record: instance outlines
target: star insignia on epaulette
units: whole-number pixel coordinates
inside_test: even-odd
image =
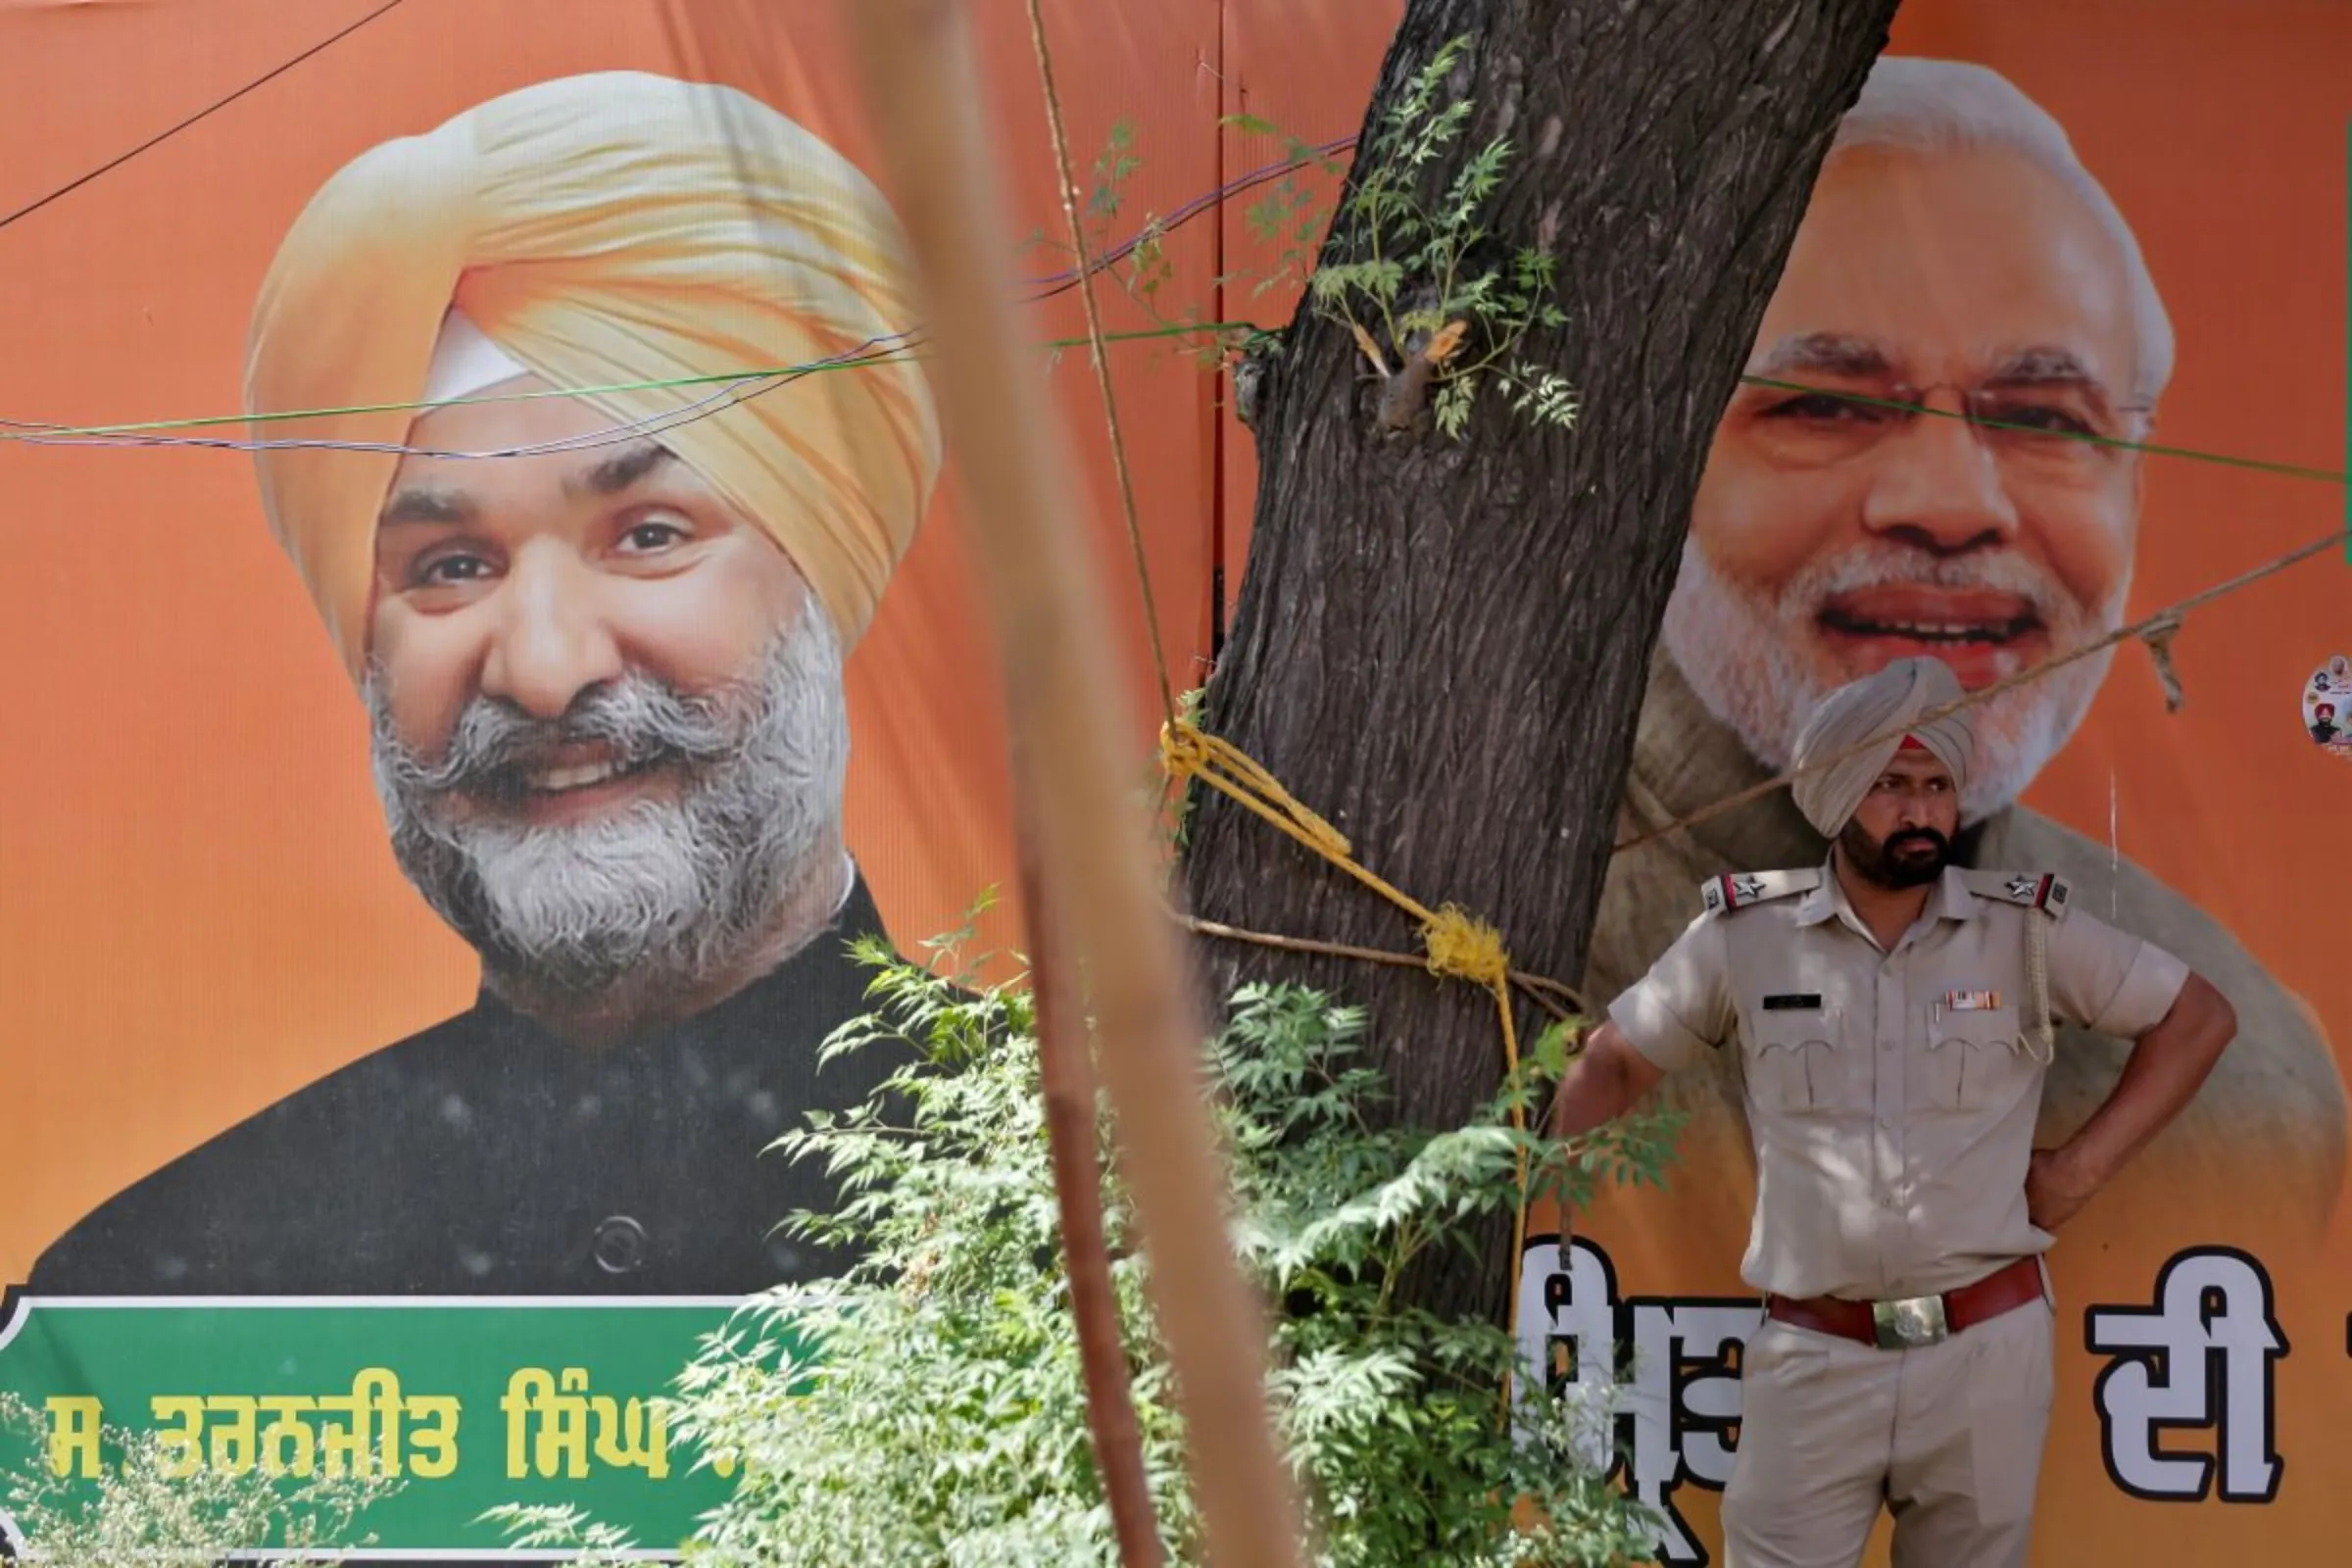
[[[2065,880],[2053,873],[2015,873],[1985,869],[1964,872],[1971,890],[1980,897],[2002,900],[2012,904],[2040,910],[2055,919],[2063,914],[2068,905],[2071,889]]]
[[[1761,903],[1808,891],[1819,884],[1821,872],[1808,869],[1725,874],[1710,878],[1700,888],[1703,908],[1712,913],[1727,913]]]

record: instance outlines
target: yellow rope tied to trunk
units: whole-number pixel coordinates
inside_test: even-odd
[[[1385,899],[1416,920],[1431,973],[1475,984],[1488,991],[1496,1004],[1507,1071],[1515,1078],[1519,1068],[1519,1050],[1510,988],[1511,962],[1498,929],[1450,903],[1433,910],[1359,863],[1346,835],[1285,789],[1272,773],[1242,750],[1177,716],[1162,726],[1160,745],[1163,769],[1174,780],[1199,780],[1265,820]],[[1510,1265],[1510,1327],[1516,1333],[1521,1253],[1526,1236],[1528,1172],[1525,1150],[1520,1151],[1517,1163],[1518,1190]],[[1525,1111],[1515,1103],[1510,1116],[1515,1131],[1525,1133]]]

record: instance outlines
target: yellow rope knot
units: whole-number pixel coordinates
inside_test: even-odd
[[[1160,732],[1161,766],[1171,779],[1197,780],[1233,800],[1380,896],[1419,923],[1430,971],[1437,976],[1464,980],[1487,990],[1495,1004],[1506,1071],[1515,1077],[1520,1065],[1509,958],[1499,930],[1449,903],[1434,911],[1356,861],[1348,839],[1316,812],[1291,795],[1271,773],[1242,750],[1180,717],[1170,717]],[[1523,1149],[1517,1157],[1518,1200],[1514,1214],[1510,1308],[1516,1322],[1519,1282],[1517,1259],[1523,1254],[1527,1223],[1528,1158]],[[1514,1128],[1525,1131],[1524,1109],[1514,1102],[1510,1114]]]
[[[1290,794],[1261,764],[1231,743],[1207,733],[1184,718],[1173,718],[1163,725],[1160,737],[1162,766],[1169,776],[1179,779],[1196,779],[1219,791],[1326,858],[1345,864],[1352,857],[1349,841],[1317,813]]]
[[[1510,962],[1499,930],[1448,903],[1424,923],[1422,934],[1432,973],[1473,982],[1491,990],[1508,983]]]
[[[1171,778],[1188,779],[1204,772],[1212,760],[1207,735],[1183,719],[1173,719],[1162,725],[1159,736],[1162,770]]]

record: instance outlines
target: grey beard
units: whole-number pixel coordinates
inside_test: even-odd
[[[811,603],[770,646],[748,680],[712,693],[683,696],[636,670],[583,695],[559,721],[536,721],[503,700],[475,697],[462,713],[442,758],[427,762],[393,733],[381,672],[371,668],[366,692],[373,727],[373,773],[399,865],[431,906],[479,953],[493,987],[589,1002],[669,993],[710,981],[777,940],[779,915],[816,878],[840,874],[839,830],[849,743],[840,651],[827,616]],[[663,760],[681,767],[678,798],[644,802],[610,819],[573,825],[522,826],[493,815],[467,817],[451,809],[458,793],[494,801],[531,762],[559,744],[604,742],[626,766]]]
[[[1833,594],[1867,584],[1903,581],[2001,588],[2029,598],[2050,633],[2054,654],[2068,653],[2120,626],[2127,583],[2119,583],[2110,604],[2087,610],[2039,568],[2013,555],[1935,562],[1907,546],[1877,540],[1808,564],[1776,598],[1717,575],[1696,541],[1689,541],[1661,629],[1661,646],[1708,711],[1737,734],[1754,760],[1777,771],[1790,766],[1796,737],[1814,707],[1850,677],[1828,668],[1810,645],[1817,610]],[[1962,821],[1974,824],[2012,805],[2077,731],[2114,660],[2110,649],[1974,707],[1977,746],[1962,796]]]

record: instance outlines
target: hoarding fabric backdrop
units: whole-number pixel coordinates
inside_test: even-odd
[[[53,1463],[86,1476],[97,1423],[163,1427],[217,1463],[301,1468],[380,1445],[411,1484],[368,1521],[384,1550],[495,1551],[494,1504],[574,1500],[653,1541],[679,1540],[724,1481],[673,1454],[645,1407],[735,1299],[835,1261],[770,1229],[827,1190],[760,1149],[872,1082],[813,1049],[864,1004],[851,936],[917,953],[994,888],[975,946],[1004,954],[1019,931],[1002,721],[890,196],[857,113],[835,6],[740,0],[13,0],[0,7],[0,662],[11,764],[0,779],[1,1384],[46,1413]],[[1805,702],[1842,677],[1924,650],[1979,688],[2343,527],[2351,9],[2279,0],[1915,0],[1819,186],[1708,464],[1626,792],[1627,840],[1777,772]],[[2330,1416],[2352,1406],[2352,1240],[2341,1217],[2352,973],[2339,901],[2349,566],[2335,550],[2196,611],[2158,666],[2136,642],[1986,706],[1974,862],[2066,879],[2077,902],[2178,952],[2231,997],[2243,1032],[2192,1107],[2054,1246],[2058,1388],[2040,1487],[2037,1561],[2338,1561],[2352,1518],[2352,1460]],[[1287,320],[1298,288],[1257,213],[1292,146],[1352,137],[1398,7],[1383,0],[1048,5],[1096,248],[1147,235],[1101,286],[1158,613],[1106,573],[1137,714],[1156,712],[1153,630],[1182,688],[1200,684],[1246,564],[1255,458],[1194,323]],[[1530,1228],[1518,1325],[1562,1389],[1620,1397],[1620,1473],[1665,1519],[1661,1561],[1719,1560],[1718,1503],[1739,1431],[1739,1347],[1759,1316],[1738,1278],[1754,1180],[1736,1079],[1693,1076],[1671,1090],[1688,1122],[1668,1182]],[[1024,17],[990,6],[977,19],[1038,347],[1004,373],[1048,378],[1071,426],[1103,562],[1126,554]],[[1605,1002],[1698,913],[1701,879],[1785,864],[1803,843],[1772,798],[1620,853],[1585,986]],[[2122,1048],[2069,1033],[2050,1077],[2043,1133],[2063,1137],[2113,1081]],[[1908,421],[1870,405],[1951,394],[1992,422]],[[2124,442],[2034,441],[2004,421]]]

